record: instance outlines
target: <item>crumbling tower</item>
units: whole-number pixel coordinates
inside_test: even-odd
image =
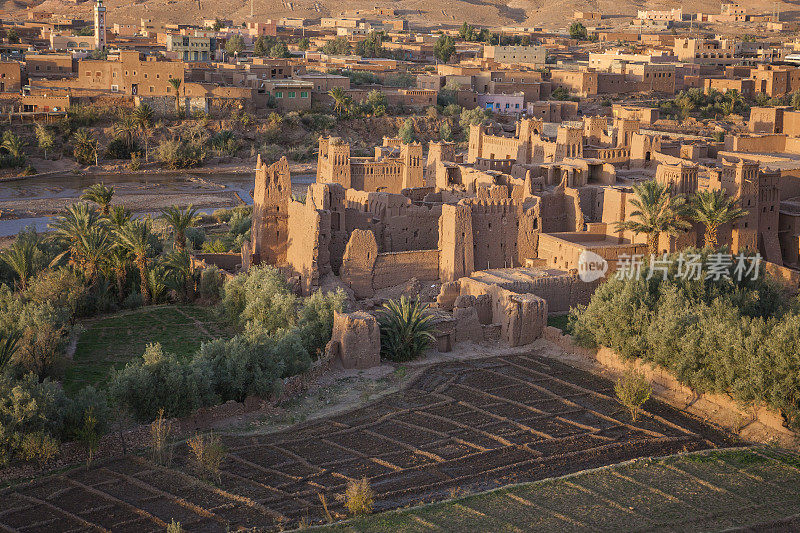
[[[256,165],[255,186],[253,198],[253,207],[251,241],[254,262],[275,265],[285,264],[286,259],[288,224],[288,204],[291,197],[291,178],[287,160],[284,156],[277,162],[271,165],[263,164],[259,155]]]

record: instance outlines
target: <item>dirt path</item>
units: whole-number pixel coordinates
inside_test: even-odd
[[[377,511],[448,497],[455,491],[468,492],[514,483],[546,478],[641,457],[695,450],[730,444],[726,436],[662,404],[649,401],[645,414],[634,423],[613,396],[613,383],[534,353],[528,355],[512,355],[441,364],[431,367],[405,389],[359,409],[307,423],[270,435],[229,435],[222,438],[227,451],[217,485],[204,484],[192,475],[185,444],[175,450],[175,464],[169,470],[137,457],[117,459],[0,492],[0,529],[42,530],[96,527],[122,531],[158,530],[175,517],[187,531],[222,531],[244,527],[278,528],[302,520],[320,521],[324,515],[319,495],[323,494],[332,513],[345,514],[338,499],[349,480],[367,477],[376,494]]]

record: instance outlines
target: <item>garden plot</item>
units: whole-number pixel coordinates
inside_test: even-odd
[[[21,531],[51,530],[56,522],[64,529],[160,530],[174,518],[188,531],[222,531],[244,527],[279,528],[305,519],[312,522],[324,520],[323,498],[332,514],[345,515],[340,496],[349,481],[367,477],[376,495],[376,511],[452,497],[456,493],[473,492],[511,483],[532,481],[641,457],[704,449],[729,444],[726,436],[667,406],[650,401],[636,423],[613,397],[613,383],[535,354],[442,364],[430,368],[405,389],[357,410],[310,422],[270,435],[221,436],[227,451],[215,484],[194,477],[185,443],[177,446],[171,468],[160,467],[143,458],[129,457],[39,480],[0,492],[0,528]],[[612,519],[593,510],[590,502],[616,498],[601,487],[571,482],[568,497],[583,501],[567,516],[564,501],[554,495],[539,523],[580,525],[589,528]],[[665,518],[689,507],[712,519],[708,505],[679,490],[682,484],[696,481],[698,473],[662,467],[656,474],[665,480],[657,485],[676,492],[676,502],[666,501],[663,511]],[[493,512],[471,505],[459,511],[462,520],[493,524]],[[620,492],[636,497],[631,488],[649,481],[632,473],[620,485]],[[711,507],[748,505],[730,482],[733,498],[710,502]],[[510,505],[518,514],[530,506],[515,499]],[[420,515],[421,523],[440,518]],[[637,514],[624,511],[622,517],[639,518]]]

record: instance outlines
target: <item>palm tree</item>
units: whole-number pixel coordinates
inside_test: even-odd
[[[22,336],[21,332],[17,331],[12,331],[4,337],[0,337],[0,374],[2,374],[10,362],[12,357],[14,356],[18,348],[18,343]]]
[[[196,219],[197,209],[190,205],[184,211],[174,205],[162,210],[160,218],[164,219],[173,229],[174,233],[174,246],[176,250],[181,251],[185,250],[186,246],[186,238],[185,233],[187,229],[192,226]]]
[[[132,115],[141,136],[145,144],[145,161],[148,162],[149,158],[149,138],[151,134],[151,130],[153,125],[153,112],[149,105],[145,104],[141,104],[133,110]]]
[[[435,341],[433,321],[433,317],[427,309],[427,304],[423,304],[418,300],[412,300],[402,296],[400,300],[391,300],[383,305],[378,317],[380,327],[381,355],[395,362],[401,362],[414,359],[419,356]]]
[[[84,190],[84,191],[80,199],[93,202],[101,207],[101,213],[105,218],[109,215],[111,203],[114,193],[114,187],[106,187],[103,182],[93,185]]]
[[[83,252],[84,236],[92,232],[95,227],[99,226],[101,222],[98,212],[87,203],[78,203],[67,207],[64,214],[49,225],[53,229],[52,238],[64,245],[65,251],[54,258],[51,265],[59,263],[63,258],[68,257],[70,265],[80,268],[83,264]]]
[[[125,144],[127,150],[130,151],[134,148],[134,139],[139,130],[139,126],[135,119],[130,113],[122,117],[119,121],[114,124],[114,135],[122,140]]]
[[[733,222],[747,215],[746,211],[735,205],[733,198],[726,195],[723,190],[705,190],[698,193],[694,198],[691,206],[693,219],[705,225],[706,230],[704,236],[705,246],[713,249],[717,247],[717,235],[719,227],[725,224]]]
[[[179,89],[181,85],[182,81],[177,78],[170,78],[169,82],[175,92],[176,110],[176,114],[180,115],[181,109],[180,102]]]
[[[91,132],[83,128],[77,131],[73,137],[74,150],[73,154],[78,161],[85,164],[93,158],[96,166],[98,163],[98,151],[99,147],[97,139],[94,138]]]
[[[650,255],[657,255],[660,234],[665,233],[675,236],[692,227],[685,219],[686,211],[685,200],[681,195],[673,196],[669,186],[660,184],[655,181],[649,181],[633,186],[634,192],[636,196],[631,202],[636,209],[629,214],[632,219],[616,223],[617,231],[630,230],[637,234],[643,233],[647,234],[647,244]]]
[[[150,248],[149,243],[151,232],[150,220],[145,219],[136,219],[128,222],[116,231],[117,240],[120,246],[132,255],[140,275],[141,289],[142,298],[145,304],[149,303],[150,297],[148,286],[149,282],[148,267],[148,253]]]
[[[77,263],[84,276],[87,281],[90,288],[94,287],[97,280],[98,276],[107,262],[112,244],[109,234],[105,226],[98,224],[93,226],[86,232],[79,234],[79,239],[76,245],[79,251],[78,255],[79,259]]]
[[[337,87],[330,90],[328,94],[334,101],[334,110],[340,117],[346,112],[349,107],[351,99],[341,87]]]
[[[183,302],[188,301],[192,296],[194,285],[191,257],[186,250],[177,250],[168,254],[162,264],[166,273],[165,279],[166,285],[180,295]]]
[[[119,229],[129,221],[130,221],[132,217],[132,213],[128,209],[123,206],[119,205],[114,205],[116,206],[111,206],[109,214],[107,216],[108,220],[114,228]]]
[[[128,268],[131,262],[131,257],[129,251],[119,246],[113,246],[109,255],[107,264],[109,271],[110,277],[113,277],[117,288],[118,298],[120,302],[124,300],[124,293],[125,283],[128,273]]]
[[[22,139],[12,133],[8,132],[3,137],[2,147],[14,158],[20,158],[24,157],[23,147],[27,145]]]
[[[23,290],[27,289],[27,282],[33,273],[34,269],[34,265],[35,255],[38,248],[36,243],[33,239],[20,237],[16,239],[10,247],[0,253],[0,260],[9,266],[17,275],[20,279],[19,284],[19,288]]]

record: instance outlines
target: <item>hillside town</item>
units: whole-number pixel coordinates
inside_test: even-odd
[[[751,2],[714,1],[701,13],[674,2],[624,15],[578,10],[559,27],[486,26],[463,20],[423,23],[399,2],[293,19],[248,17],[182,23],[118,15],[101,0],[74,0],[75,17],[29,4],[0,15],[0,531],[282,531],[314,527],[332,531],[657,531],[790,531],[800,529],[800,23],[797,11],[755,9]]]

